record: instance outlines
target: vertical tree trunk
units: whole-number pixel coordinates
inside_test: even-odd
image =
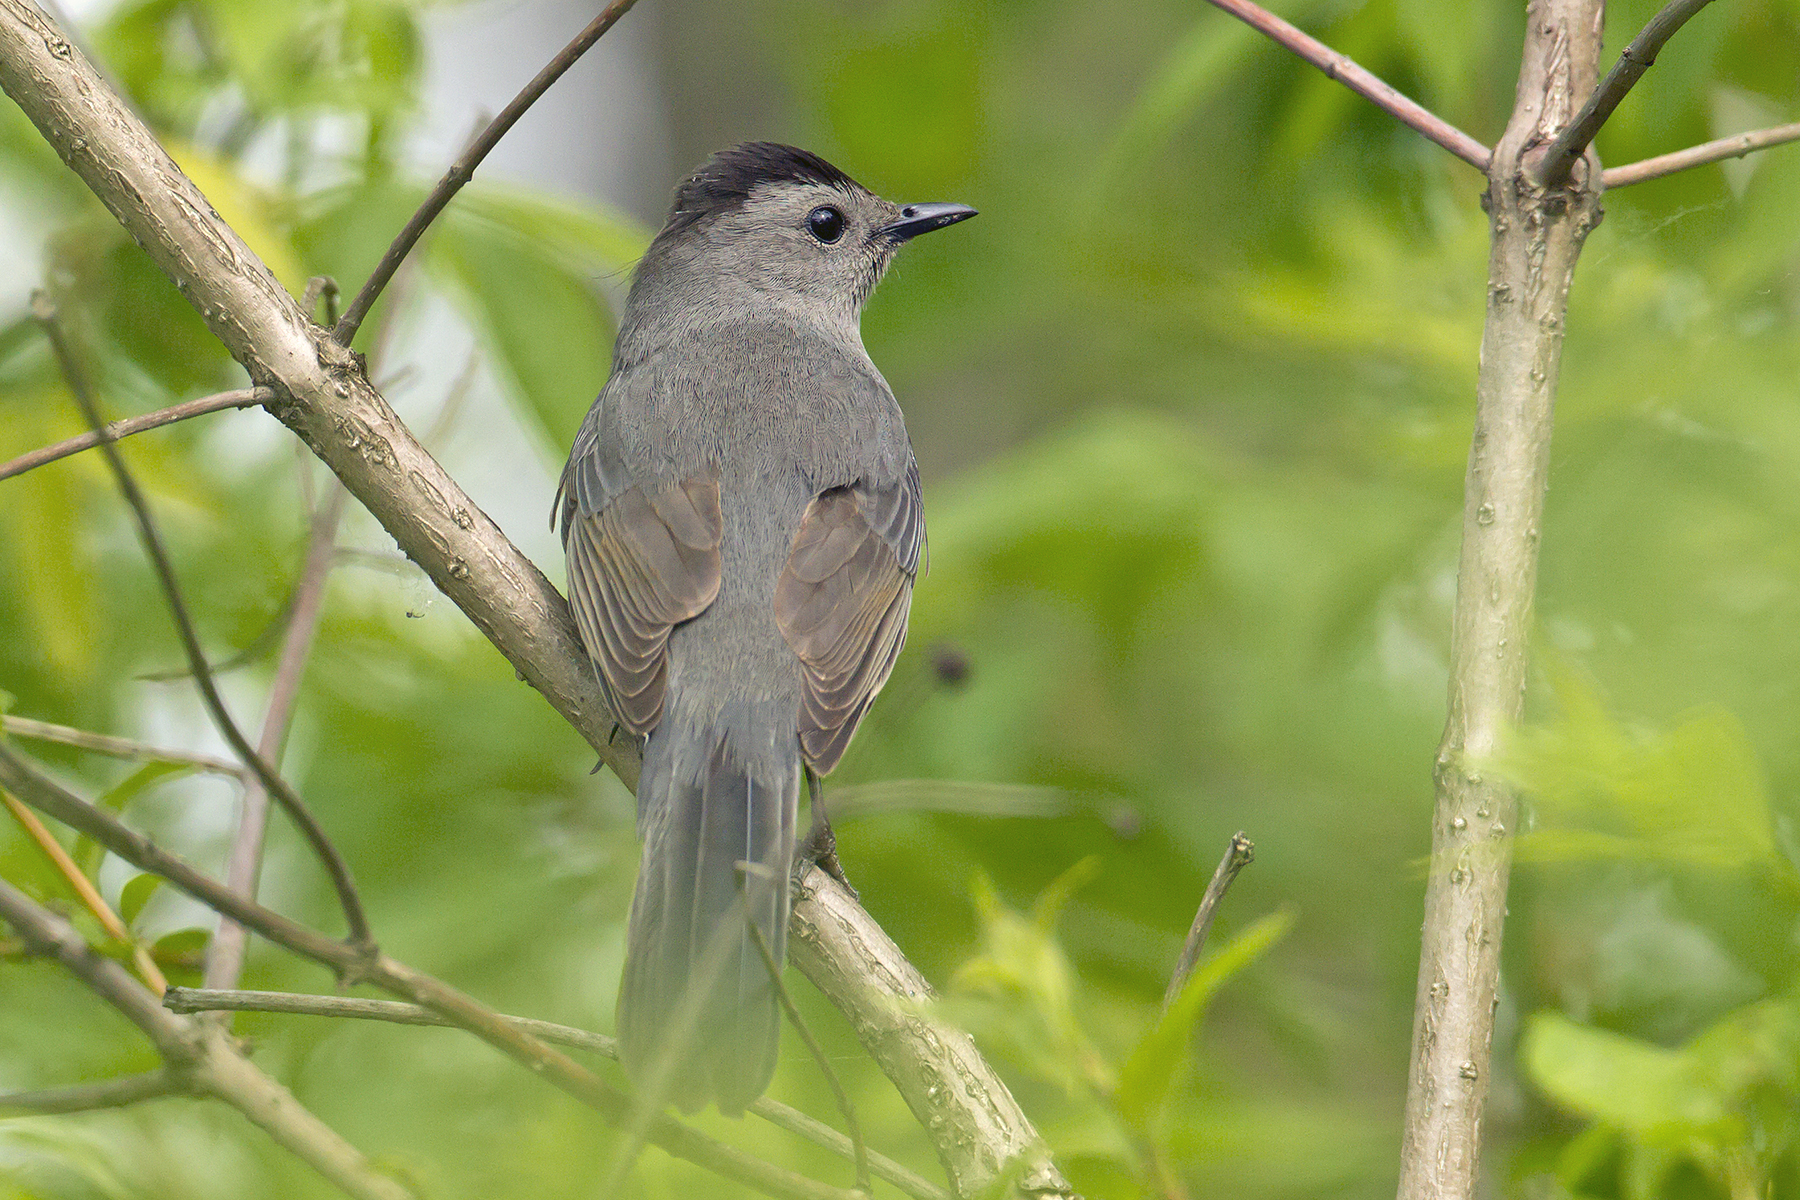
[[[1436,763],[1436,800],[1399,1189],[1400,1200],[1464,1200],[1475,1193],[1482,1117],[1489,1084],[1493,1017],[1498,998],[1499,956],[1516,808],[1515,796],[1479,769],[1507,727],[1521,718],[1552,419],[1570,280],[1585,236],[1598,220],[1598,166],[1591,153],[1566,187],[1550,191],[1532,187],[1521,168],[1568,122],[1597,81],[1604,0],[1535,0],[1530,5],[1514,114],[1491,160],[1485,203],[1491,219],[1490,272],[1474,431],[1467,475],[1453,642],[1448,721]]]

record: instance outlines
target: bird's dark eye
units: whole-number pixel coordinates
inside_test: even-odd
[[[837,208],[829,205],[814,208],[807,217],[807,226],[811,233],[822,243],[831,244],[839,240],[843,233],[845,224],[844,214]]]

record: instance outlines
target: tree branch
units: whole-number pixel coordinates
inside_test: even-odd
[[[1254,861],[1254,845],[1242,831],[1233,835],[1203,894],[1164,996],[1163,1008],[1166,1013],[1180,995],[1199,960],[1220,902],[1242,869]]]
[[[188,1090],[167,1072],[159,1070],[142,1074],[59,1088],[0,1094],[0,1116],[66,1114],[129,1106],[147,1100],[173,1095],[186,1095]]]
[[[289,950],[345,975],[354,972],[358,978],[437,1012],[454,1025],[472,1033],[616,1123],[632,1111],[630,1098],[521,1028],[447,984],[379,953],[369,959],[357,948],[314,931],[227,888],[40,773],[0,742],[0,786],[36,809],[81,832],[120,857],[158,875],[197,900]],[[676,1156],[784,1200],[861,1200],[855,1193],[821,1184],[763,1161],[668,1118],[659,1116],[649,1127],[649,1139]]]
[[[1762,149],[1800,140],[1800,121],[1751,132],[1741,133],[1619,167],[1604,169],[1602,176],[1603,186],[1609,190],[1659,178],[1692,168],[1743,156]]]
[[[163,996],[164,1006],[174,1012],[251,1011],[369,1020],[417,1026],[455,1027],[454,1023],[427,1008],[406,1002],[351,997],[264,991],[193,989],[172,986]],[[798,1110],[765,1097],[750,1104],[749,1112],[852,1162],[856,1151],[849,1138]],[[594,1052],[614,1061],[618,1058],[617,1039],[598,1033],[531,1018],[506,1015],[503,1019],[545,1041]],[[951,1200],[947,1192],[883,1155],[869,1151],[871,1170],[918,1200]]]
[[[1072,1197],[1074,1192],[1055,1167],[1049,1151],[966,1031],[940,1020],[928,1010],[936,993],[886,934],[842,886],[814,864],[804,860],[797,865],[789,960],[851,1017],[856,1037],[886,1073],[932,1139],[957,1196],[975,1196],[1007,1174],[1013,1181],[1009,1194],[1025,1197]],[[958,1131],[956,1138],[939,1136],[946,1127]]]
[[[0,85],[183,292],[255,382],[277,390],[269,409],[303,439],[438,586],[631,788],[640,763],[632,739],[612,739],[613,724],[562,597],[406,430],[363,374],[355,356],[314,325],[79,53],[25,0],[0,0]],[[971,1193],[1008,1180],[1008,1195],[1071,1195],[1032,1126],[997,1076],[960,1031],[911,1018],[889,1036],[891,992],[871,980],[894,963],[925,987],[876,924],[836,882],[810,871],[792,910],[796,940],[809,928],[834,930],[801,965],[865,1040],[906,1041],[929,1065],[904,1068],[915,1110],[934,1114],[925,1129],[941,1156],[959,1163],[958,1186]],[[964,1070],[930,1098],[928,1075]],[[501,1034],[484,1028],[481,1035],[498,1045]],[[302,929],[328,948],[338,944]]]
[[[340,344],[348,347],[372,307],[421,236],[462,186],[469,182],[479,164],[531,105],[632,7],[636,0],[614,0],[544,67],[482,131],[450,168],[402,229],[331,333]]]
[[[26,1093],[2,1103],[36,1102],[36,1111],[79,1111],[74,1106],[118,1105],[173,1092],[214,1097],[232,1106],[346,1193],[361,1200],[413,1200],[410,1191],[375,1171],[362,1154],[300,1104],[291,1093],[254,1067],[234,1048],[225,1033],[165,1011],[155,997],[111,959],[96,954],[72,925],[0,879],[0,914],[34,953],[55,958],[89,988],[145,1032],[169,1066],[166,1072],[54,1092]]]
[[[1574,188],[1536,187],[1523,161],[1529,149],[1552,139],[1580,96],[1591,92],[1600,56],[1602,0],[1531,0],[1514,113],[1493,155],[1486,199],[1491,225],[1488,297],[1465,493],[1446,727],[1435,764],[1436,794],[1398,1195],[1401,1200],[1469,1200],[1476,1192],[1483,1117],[1488,1085],[1516,801],[1508,787],[1477,769],[1507,730],[1521,720],[1552,424],[1570,282],[1585,237],[1598,220],[1597,168],[1577,176]]]
[[[0,716],[0,731],[19,737],[74,746],[78,748],[119,758],[191,765],[205,771],[241,778],[249,773],[241,764],[210,756],[158,747],[133,740],[106,735],[8,714]]]
[[[154,994],[161,996],[169,985],[149,953],[138,941],[67,852],[37,816],[9,793],[0,789],[0,799],[55,866],[110,937],[130,948],[140,976]]]
[[[1527,173],[1536,187],[1555,190],[1567,182],[1574,166],[1622,100],[1654,62],[1659,50],[1687,21],[1712,0],[1671,0],[1629,43],[1603,81],[1595,88],[1573,120],[1559,132],[1553,142],[1527,166]]]
[[[248,767],[281,804],[299,828],[330,877],[346,919],[351,943],[367,953],[373,952],[373,939],[347,863],[297,794],[250,744],[230,715],[217,688],[186,607],[178,581],[148,505],[113,440],[107,434],[82,373],[61,330],[54,305],[41,290],[32,295],[32,311],[46,333],[72,395],[99,439],[98,445],[136,521],[142,543],[156,573],[195,678],[215,725]]]
[[[265,388],[248,388],[223,392],[189,401],[143,415],[116,420],[104,426],[105,434],[114,440],[212,412],[258,405],[274,399],[274,392]],[[0,465],[0,481],[22,474],[37,467],[97,446],[101,441],[101,434],[90,431],[17,457]]]
[[[1241,20],[1323,72],[1386,111],[1412,129],[1479,170],[1486,171],[1491,152],[1478,141],[1398,91],[1344,55],[1337,52],[1249,0],[1210,0],[1214,5]]]
[[[259,755],[273,765],[280,762],[305,666],[319,624],[325,587],[335,555],[337,532],[347,494],[334,481],[324,505],[314,514],[307,552],[296,589],[257,749]],[[270,796],[259,778],[247,779],[227,869],[226,885],[254,899],[260,875]],[[223,917],[207,948],[205,983],[208,988],[233,988],[239,982],[247,946],[247,934],[243,927]]]

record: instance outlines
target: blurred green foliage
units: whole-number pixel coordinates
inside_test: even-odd
[[[981,1037],[1088,1196],[1382,1197],[1393,1190],[1467,435],[1484,300],[1486,229],[1474,173],[1208,6],[1183,2],[648,0],[630,20],[655,21],[678,167],[733,138],[774,136],[814,147],[888,196],[973,202],[983,218],[909,250],[868,311],[865,339],[904,403],[926,478],[933,551],[903,663],[841,772],[844,859],[867,904]],[[1603,1200],[1798,1199],[1795,799],[1800,780],[1800,149],[1788,148],[1611,194],[1575,281],[1544,535],[1532,722],[1487,765],[1526,791],[1485,1157],[1498,1195]],[[607,1029],[636,854],[630,799],[501,660],[364,521],[334,581],[285,764],[352,862],[386,948],[506,1010]],[[359,283],[427,187],[401,164],[425,69],[421,8],[382,0],[151,0],[123,5],[87,32],[100,57],[220,211],[296,293],[313,273]],[[526,510],[548,512],[550,473],[605,372],[618,283],[655,222],[482,180],[457,199],[367,327],[377,378],[400,374],[420,328],[454,314],[509,407],[481,413],[483,447],[515,434],[544,463]],[[596,1118],[458,1033],[246,1014],[258,1061],[355,1143],[430,1196],[592,1196],[615,1138]],[[185,684],[142,680],[178,659],[162,605],[98,461],[80,456],[0,484],[0,678],[16,714],[176,744],[208,737]],[[45,245],[46,276],[110,413],[140,412],[243,380],[194,314],[9,105],[0,106],[2,219]],[[256,413],[165,428],[129,442],[215,658],[258,643],[287,602],[308,523],[288,441]],[[326,1196],[330,1189],[228,1110],[168,1101],[89,1117],[0,1121],[0,1193],[36,1197]],[[1800,3],[1747,0],[1696,17],[1600,136],[1614,165],[1795,114]],[[1511,103],[1522,5],[1295,0],[1279,10],[1480,138],[1496,137]],[[0,1090],[103,1078],[155,1065],[142,1038],[54,967],[0,960]],[[32,744],[58,770],[200,864],[222,866],[235,792],[220,779]],[[77,431],[75,410],[24,312],[0,313],[0,460]],[[935,1175],[929,1144],[838,1017],[797,979],[798,996],[883,1151]],[[192,969],[207,914],[84,847],[75,850],[169,970]],[[1166,1017],[1159,1002],[1194,903],[1234,828],[1260,851],[1225,903],[1212,957]],[[264,898],[333,929],[331,894],[289,829],[276,823]],[[848,1180],[844,1165],[761,1125],[704,1117],[708,1130],[823,1179]],[[71,892],[19,830],[0,824],[0,875],[77,914]],[[636,1196],[736,1195],[731,1187],[651,1152],[633,1175]],[[329,991],[325,973],[255,945],[247,985]],[[791,1040],[773,1092],[824,1117],[830,1093]],[[226,677],[240,716],[261,711],[268,656]],[[1616,47],[1657,5],[1608,5]],[[427,428],[440,397],[406,396],[401,409]]]

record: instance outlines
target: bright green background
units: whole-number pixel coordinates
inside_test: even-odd
[[[1466,447],[1483,303],[1486,232],[1476,173],[1199,2],[643,0],[656,13],[679,167],[729,139],[771,135],[815,148],[890,197],[969,201],[983,217],[908,250],[867,313],[866,341],[905,405],[925,475],[932,550],[904,660],[839,775],[844,859],[868,906],[971,1024],[1089,1197],[1148,1196],[1145,1145],[1197,1196],[1381,1198],[1393,1188]],[[1800,149],[1788,148],[1613,194],[1576,276],[1545,526],[1530,728],[1493,764],[1531,794],[1506,943],[1486,1163],[1497,1196],[1800,1198],[1795,796],[1800,757]],[[415,570],[370,570],[365,556],[336,573],[286,767],[353,863],[386,949],[509,1011],[608,1029],[635,853],[630,797]],[[424,186],[393,165],[422,71],[418,10],[396,1],[149,0],[89,31],[99,53],[221,211],[296,291],[315,272],[359,283]],[[435,1197],[592,1197],[615,1144],[599,1120],[460,1033],[248,1015],[257,1060],[350,1139]],[[177,660],[171,628],[99,461],[88,455],[0,484],[0,680],[17,714],[168,741],[206,737],[185,685],[137,680]],[[623,216],[483,183],[463,193],[427,242],[402,326],[440,294],[470,323],[525,435],[552,468],[603,375],[618,280],[648,232]],[[52,277],[109,413],[140,412],[242,380],[193,314],[8,104],[0,108],[0,200],[50,241]],[[288,439],[257,414],[212,418],[133,439],[126,453],[152,493],[208,645],[219,659],[253,643],[279,611],[301,557],[306,518]],[[115,1115],[0,1121],[0,1196],[323,1197],[329,1189],[228,1109],[168,1100]],[[1614,164],[1799,114],[1800,3],[1744,0],[1708,9],[1680,34],[1599,140]],[[1523,14],[1514,4],[1291,1],[1280,10],[1485,141],[1505,124]],[[0,1089],[97,1079],[154,1065],[143,1039],[54,967],[0,962]],[[39,336],[16,312],[0,334],[0,460],[79,428]],[[1245,828],[1259,848],[1219,919],[1216,963],[1173,1024],[1155,1029],[1161,990],[1196,900],[1231,831]],[[878,1148],[936,1176],[930,1147],[833,1010],[792,977]],[[221,862],[233,795],[187,776],[138,791],[125,815],[203,864]],[[264,898],[333,929],[331,897],[287,827],[277,824]],[[704,1118],[702,1125],[773,1159],[847,1185],[846,1168],[766,1126]],[[734,1189],[651,1150],[632,1179],[641,1197],[736,1196]],[[69,896],[16,828],[0,823],[0,873],[64,905]],[[829,1093],[790,1037],[772,1093],[832,1121]],[[325,973],[257,946],[248,985],[330,991]],[[29,746],[92,794],[130,774],[120,763]],[[227,678],[237,711],[254,722],[272,666],[267,656]],[[147,938],[193,924],[197,913],[163,891],[137,917]],[[1615,49],[1656,7],[1633,0],[1608,6]],[[327,155],[297,134],[327,123],[352,134]],[[439,397],[413,390],[401,411],[425,429]],[[272,145],[283,170],[247,171],[244,148]],[[931,667],[950,648],[970,664],[956,685]],[[346,542],[392,552],[365,517]]]

